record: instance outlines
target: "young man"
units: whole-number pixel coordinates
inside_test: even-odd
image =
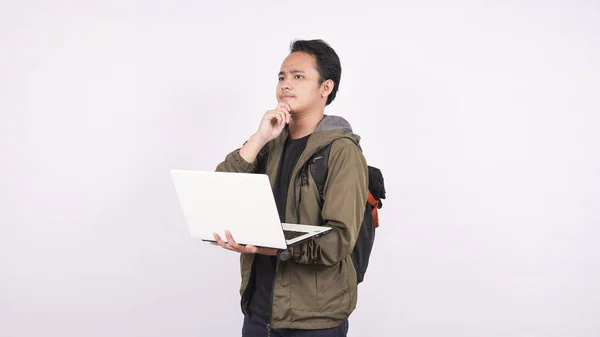
[[[240,253],[242,283],[240,289],[242,310],[245,316],[242,336],[347,336],[348,318],[355,308],[357,301],[357,276],[350,256],[359,230],[368,196],[368,174],[366,161],[358,145],[360,139],[343,118],[324,115],[324,108],[334,100],[340,83],[341,67],[337,53],[322,40],[303,40],[292,43],[290,53],[282,63],[278,77],[279,81],[276,89],[277,107],[265,113],[257,130],[241,148],[229,153],[216,171],[267,173],[271,182],[281,222],[331,226],[333,230],[328,234],[296,246],[284,253],[292,258],[284,259],[278,250],[237,245],[230,233],[226,231],[227,243],[215,233],[216,245]],[[331,143],[328,166],[328,174],[322,201],[311,175],[304,172],[308,159],[320,148]],[[263,162],[259,162],[258,155],[262,148],[269,151]]]

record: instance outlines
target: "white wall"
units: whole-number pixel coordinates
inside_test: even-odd
[[[260,116],[275,105],[276,74],[293,38],[322,38],[330,42],[342,57],[343,73],[338,98],[326,113],[345,116],[361,136],[368,161],[384,171],[388,191],[372,263],[350,323],[350,336],[543,336],[588,337],[600,335],[600,206],[600,44],[600,7],[596,1],[490,1],[413,1],[382,3],[256,1],[218,4],[212,1],[142,2],[3,2],[0,7],[0,336],[240,336],[238,256],[189,239],[168,173],[169,168],[211,169],[256,129]]]

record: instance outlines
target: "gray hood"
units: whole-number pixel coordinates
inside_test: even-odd
[[[324,115],[324,117],[318,125],[315,131],[315,133],[340,130],[347,134],[352,138],[354,139],[358,146],[360,143],[360,136],[354,133],[351,126],[349,122],[342,117],[338,116],[328,115]]]

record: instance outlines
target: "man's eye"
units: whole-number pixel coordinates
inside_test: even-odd
[[[296,75],[296,78],[299,79],[303,78],[303,76],[301,75]]]
[[[278,79],[279,81],[283,81],[283,77],[279,77]]]

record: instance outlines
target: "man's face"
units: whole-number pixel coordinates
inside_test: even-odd
[[[310,111],[326,101],[326,98],[321,97],[322,89],[319,83],[319,74],[316,68],[316,60],[314,56],[303,52],[294,52],[287,56],[281,65],[276,92],[276,96],[279,103],[284,102],[290,105],[293,114],[300,114],[304,112]]]

